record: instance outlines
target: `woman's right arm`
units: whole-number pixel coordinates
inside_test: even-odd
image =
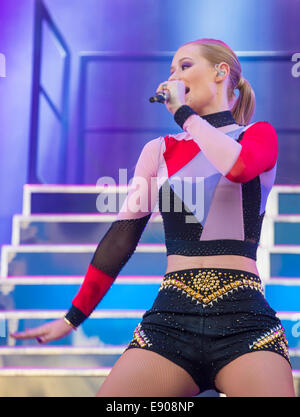
[[[161,138],[156,138],[147,143],[143,148],[136,165],[132,182],[127,196],[115,220],[99,243],[89,265],[83,282],[77,294],[73,300],[71,307],[64,318],[46,324],[35,329],[30,329],[24,332],[11,334],[12,337],[22,339],[36,337],[40,337],[40,343],[51,341],[65,336],[80,325],[92,312],[107,292],[122,269],[131,257],[150,218],[157,201],[158,190],[156,178],[160,152]]]

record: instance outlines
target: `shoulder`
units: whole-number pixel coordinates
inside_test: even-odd
[[[157,166],[161,157],[162,153],[164,150],[164,137],[160,136],[150,140],[144,144],[140,153],[139,159],[139,163],[148,167],[153,171]]]
[[[143,151],[153,151],[159,148],[163,142],[164,138],[161,136],[158,137],[153,139],[152,139],[145,143],[143,147]]]
[[[146,158],[150,156],[152,156],[158,154],[160,150],[163,138],[162,137],[158,137],[153,139],[152,139],[145,143],[142,147],[142,149],[140,153],[140,156],[142,156]]]
[[[244,127],[244,128],[240,134],[238,139],[239,141],[243,138],[253,138],[253,137],[273,140],[277,140],[277,134],[276,130],[273,125],[269,122],[265,121],[256,121]]]
[[[274,127],[270,122],[264,121],[256,121],[244,127],[243,132],[247,131],[256,132],[256,131],[270,133],[276,133],[276,131]]]

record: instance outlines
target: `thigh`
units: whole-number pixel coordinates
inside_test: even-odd
[[[119,397],[142,396],[146,397],[151,396],[168,396],[175,397],[186,396],[190,397],[199,394],[199,388],[188,372],[178,365],[157,353],[146,349],[136,348],[132,348],[125,351],[115,364],[98,391],[97,396],[106,397]]]
[[[284,357],[277,353],[269,351],[258,351],[244,354],[223,367],[216,376],[215,381],[216,387],[222,392],[228,396],[232,396],[237,397],[242,396],[247,397],[251,396],[258,397],[294,397],[295,395],[292,372],[291,368],[288,362]]]

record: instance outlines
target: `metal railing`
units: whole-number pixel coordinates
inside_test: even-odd
[[[46,102],[60,124],[60,160],[58,177],[61,182],[64,182],[66,175],[66,166],[65,162],[68,127],[68,112],[69,90],[70,68],[70,61],[71,57],[69,49],[61,33],[58,29],[46,8],[42,0],[36,0],[35,4],[34,33],[33,71],[32,78],[32,94],[31,109],[30,132],[30,138],[27,182],[31,184],[42,182],[38,175],[38,160],[39,131],[40,99],[42,94]],[[57,108],[46,89],[41,84],[42,50],[42,33],[43,23],[46,23],[51,32],[54,36],[59,46],[59,51],[64,61],[62,83],[62,91],[60,100],[61,104],[61,111]]]

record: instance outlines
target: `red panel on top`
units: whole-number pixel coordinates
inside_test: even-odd
[[[167,168],[168,172],[168,177],[171,177],[173,175],[195,157],[200,150],[199,146],[192,140],[178,140],[168,135],[164,138],[166,149],[164,153],[163,153]]]
[[[251,180],[262,173],[272,169],[276,164],[278,153],[278,142],[277,133],[274,127],[269,122],[259,121],[252,125],[244,132],[242,138],[239,143],[243,146],[238,158],[231,170],[226,176],[227,179],[234,182],[244,183]]]

